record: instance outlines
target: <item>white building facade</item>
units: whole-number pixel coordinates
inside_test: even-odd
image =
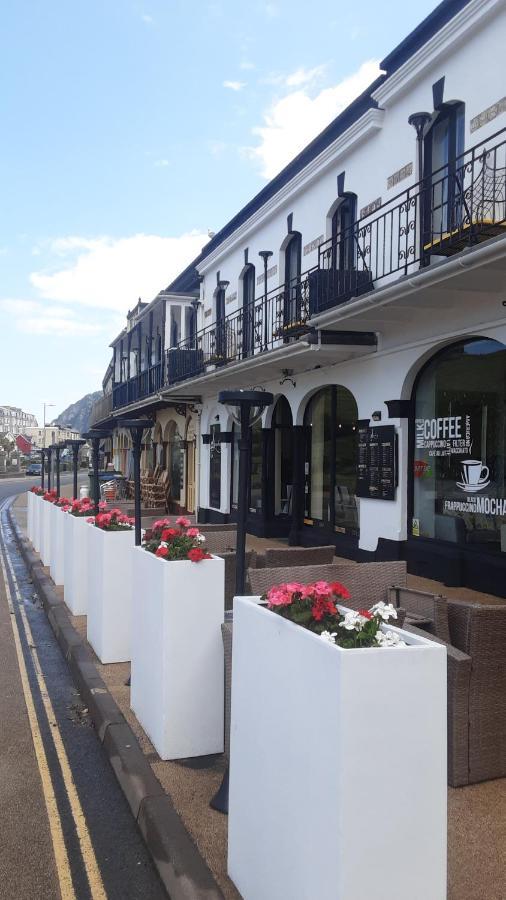
[[[24,412],[21,408],[10,406],[0,406],[0,433],[10,432],[15,435],[24,434],[27,427],[37,427],[37,418],[32,414]]]
[[[174,295],[184,284],[192,324],[165,337],[159,386],[141,404],[127,397],[128,372],[114,367],[126,414],[137,415],[144,404],[153,416],[152,440],[164,433],[162,409],[178,410],[178,440],[182,443],[180,507],[186,506],[186,429],[195,437],[193,501],[201,521],[226,522],[235,518],[238,501],[238,429],[218,399],[220,390],[257,387],[274,394],[274,401],[250,432],[249,529],[257,534],[287,536],[292,543],[335,544],[337,554],[360,560],[406,558],[412,572],[506,596],[506,95],[505,67],[506,3],[502,0],[464,0],[441,5],[381,63],[382,76],[209,241],[199,258],[168,288]]]

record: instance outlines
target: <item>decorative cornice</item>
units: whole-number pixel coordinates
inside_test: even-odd
[[[342,156],[383,126],[384,110],[371,108],[345,132],[312,161],[254,214],[225,240],[198,265],[198,272],[203,275],[218,264],[220,260],[234,249],[238,243],[244,242],[251,233],[273,215],[288,199],[292,200],[295,196],[315,181]]]
[[[374,91],[372,96],[380,106],[388,106],[396,97],[407,89],[415,79],[419,79],[422,73],[430,66],[439,60],[443,55],[447,55],[451,45],[458,41],[470,31],[475,29],[478,23],[487,17],[499,6],[503,5],[504,0],[473,0],[456,15]]]

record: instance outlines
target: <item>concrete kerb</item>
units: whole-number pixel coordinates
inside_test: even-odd
[[[8,518],[40,599],[81,696],[87,706],[98,736],[141,832],[170,900],[223,900],[223,895],[204,859],[199,852],[168,796],[160,785],[142,751],[136,737],[99,674],[83,640],[71,623],[65,606],[56,593],[51,580],[44,571],[42,564],[28,540],[22,533],[9,507]]]

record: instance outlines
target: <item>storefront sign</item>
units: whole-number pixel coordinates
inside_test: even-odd
[[[357,496],[371,499],[394,500],[397,481],[397,444],[395,426],[389,426],[369,427],[365,425],[359,428],[358,451]]]
[[[470,454],[472,449],[471,430],[471,419],[469,415],[463,416],[450,416],[427,419],[415,419],[416,449],[428,450],[429,457],[439,457],[457,454],[461,455]]]

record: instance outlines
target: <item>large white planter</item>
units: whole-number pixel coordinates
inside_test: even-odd
[[[131,656],[132,582],[132,555],[135,535],[133,530],[112,532],[107,532],[88,524],[89,579],[88,583],[87,638],[102,663],[130,661]]]
[[[65,517],[69,514],[63,512],[61,508],[52,504],[51,521],[51,526],[52,532],[50,554],[50,573],[53,580],[56,585],[64,585],[64,529]]]
[[[52,511],[53,505],[51,502],[42,500],[42,508],[40,526],[40,546],[39,553],[44,566],[50,567],[51,555],[52,525]]]
[[[33,492],[29,491],[27,493],[27,537],[33,544],[34,522],[34,508],[35,506],[34,499],[36,495]]]
[[[37,495],[33,495],[33,509],[32,532],[31,542],[36,552],[40,552],[41,540],[42,505],[44,501]]]
[[[258,598],[236,598],[234,602],[233,673],[231,723],[228,871],[244,900],[441,900],[446,897],[446,648],[399,630],[410,646],[403,648],[341,649],[259,605]]]
[[[224,620],[224,560],[217,557],[197,563],[187,561],[167,562],[140,548],[133,549],[133,599],[131,689],[131,707],[162,759],[176,759],[222,752],[224,748],[224,669],[221,625]]]
[[[88,568],[88,535],[86,517],[75,517],[69,512],[64,518],[64,599],[67,606],[74,616],[87,614],[87,600],[88,592],[87,588],[89,575]]]

